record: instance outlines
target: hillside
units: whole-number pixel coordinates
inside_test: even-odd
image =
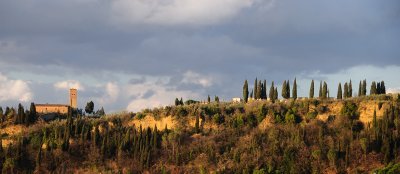
[[[124,113],[103,117],[99,119],[75,118],[70,117],[66,120],[47,123],[38,123],[29,127],[10,124],[2,124],[1,135],[2,139],[1,160],[3,173],[30,171],[38,173],[64,172],[69,173],[238,173],[369,173],[390,164],[399,162],[400,122],[399,114],[400,104],[398,100],[386,95],[351,98],[344,100],[284,100],[273,103],[266,100],[252,101],[248,103],[222,103],[196,104],[149,109],[136,113]]]

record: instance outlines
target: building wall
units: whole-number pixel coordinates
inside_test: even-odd
[[[67,114],[68,112],[68,106],[64,105],[66,106],[62,106],[46,105],[36,105],[36,111],[39,113],[56,113]]]
[[[77,108],[77,89],[70,89],[70,106],[73,108]]]

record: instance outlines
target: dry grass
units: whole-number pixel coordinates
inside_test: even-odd
[[[177,124],[177,120],[176,122],[172,116],[170,116],[161,118],[158,120],[154,120],[156,119],[152,116],[148,115],[141,119],[136,119],[136,118],[129,122],[128,125],[131,126],[135,125],[137,127],[142,126],[142,128],[148,128],[146,127],[154,128],[155,124],[156,125],[158,129],[162,129],[166,127],[169,129],[173,129],[176,128]]]

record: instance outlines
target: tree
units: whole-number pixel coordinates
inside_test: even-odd
[[[374,95],[377,94],[377,90],[376,83],[374,80],[371,85],[370,94],[370,95]]]
[[[27,124],[33,123],[35,122],[37,118],[36,113],[36,108],[34,103],[31,103],[30,108],[28,122]]]
[[[282,85],[282,89],[281,93],[282,97],[286,99],[286,92],[287,94],[286,90],[287,92],[287,87],[286,82],[287,84],[286,80],[285,80]]]
[[[286,90],[287,88],[286,94],[285,94],[288,100],[290,97],[290,83],[288,79],[286,85],[287,85]]]
[[[292,94],[293,92],[292,96],[295,101],[297,98],[297,86],[296,77],[293,84],[293,87]]]
[[[0,123],[1,123],[5,121],[3,111],[3,109],[0,105]]]
[[[214,100],[215,98],[215,102],[219,103],[219,101],[220,101],[218,96],[215,96]]]
[[[243,88],[243,99],[246,104],[248,101],[249,90],[248,89],[248,84],[247,80],[245,80]]]
[[[198,133],[200,132],[199,125],[199,116],[200,115],[196,114],[195,127],[195,132]]]
[[[349,97],[347,96],[348,92],[348,86],[347,81],[344,85],[344,90],[343,97],[345,98]]]
[[[320,81],[319,95],[320,100],[323,96],[322,85],[322,81]]]
[[[250,94],[250,98],[253,99],[254,94],[253,89]]]
[[[264,82],[264,88],[263,95],[263,99],[267,99],[267,83],[265,79]]]
[[[261,90],[262,86],[261,81],[258,81],[257,90],[255,99],[256,98],[257,99],[261,99],[261,95],[262,91]]]
[[[255,80],[253,92],[255,93],[253,93],[254,99],[257,99],[257,92],[258,86],[257,88],[258,82],[257,77]]]
[[[277,87],[275,87],[274,94],[274,101],[278,99],[278,94]]]
[[[359,84],[358,95],[359,97],[362,96],[362,84],[360,80]]]
[[[176,98],[175,101],[175,106],[181,105],[180,104],[180,102],[178,98]]]
[[[184,105],[184,103],[182,97],[181,96],[179,103],[181,104],[179,105]]]
[[[314,80],[311,81],[309,96],[310,99],[314,98]]]
[[[211,101],[210,95],[208,95],[207,102],[210,103]],[[247,80],[246,79],[246,81],[247,81]]]
[[[326,82],[324,82],[322,92],[322,98],[325,99],[327,98],[328,90],[328,88]]]
[[[85,109],[85,112],[89,114],[93,113],[94,108],[94,104],[93,101],[89,101],[91,102],[87,102]]]
[[[381,81],[381,93],[379,94],[386,94],[386,89],[384,81]]]
[[[367,87],[366,80],[363,80],[362,87],[362,95],[365,96],[366,96],[367,90],[366,89]]]
[[[352,83],[351,78],[348,86],[348,90],[347,97],[350,98],[352,97],[353,91],[352,87]]]
[[[272,81],[272,82],[269,93],[269,97],[272,103],[273,102],[274,104],[275,100],[275,96],[274,91],[275,93],[274,81]]]
[[[101,109],[97,111],[97,114],[100,116],[104,116],[105,114],[104,108],[102,106]]]
[[[342,99],[342,92],[341,83],[339,83],[338,88],[337,99],[340,99],[338,100]]]

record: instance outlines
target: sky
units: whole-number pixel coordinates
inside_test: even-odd
[[[392,92],[400,92],[400,0],[305,0],[299,1],[289,0],[95,0],[0,0],[0,106],[16,106],[19,102],[27,106],[30,102],[41,103],[68,103],[68,88],[78,88],[78,106],[84,108],[87,102],[93,100],[97,109],[103,106],[107,112],[134,111],[173,104],[176,98],[206,100],[207,96],[217,95],[223,100],[228,101],[235,97],[242,96],[243,81],[247,79],[252,89],[255,78],[267,80],[269,86],[273,80],[279,86],[285,80],[293,80],[297,78],[299,96],[308,96],[310,80],[314,79],[317,85],[322,80],[327,82],[332,96],[336,96],[337,84],[352,80],[356,96],[359,80],[367,79],[368,85],[373,81],[385,80],[386,88]]]

